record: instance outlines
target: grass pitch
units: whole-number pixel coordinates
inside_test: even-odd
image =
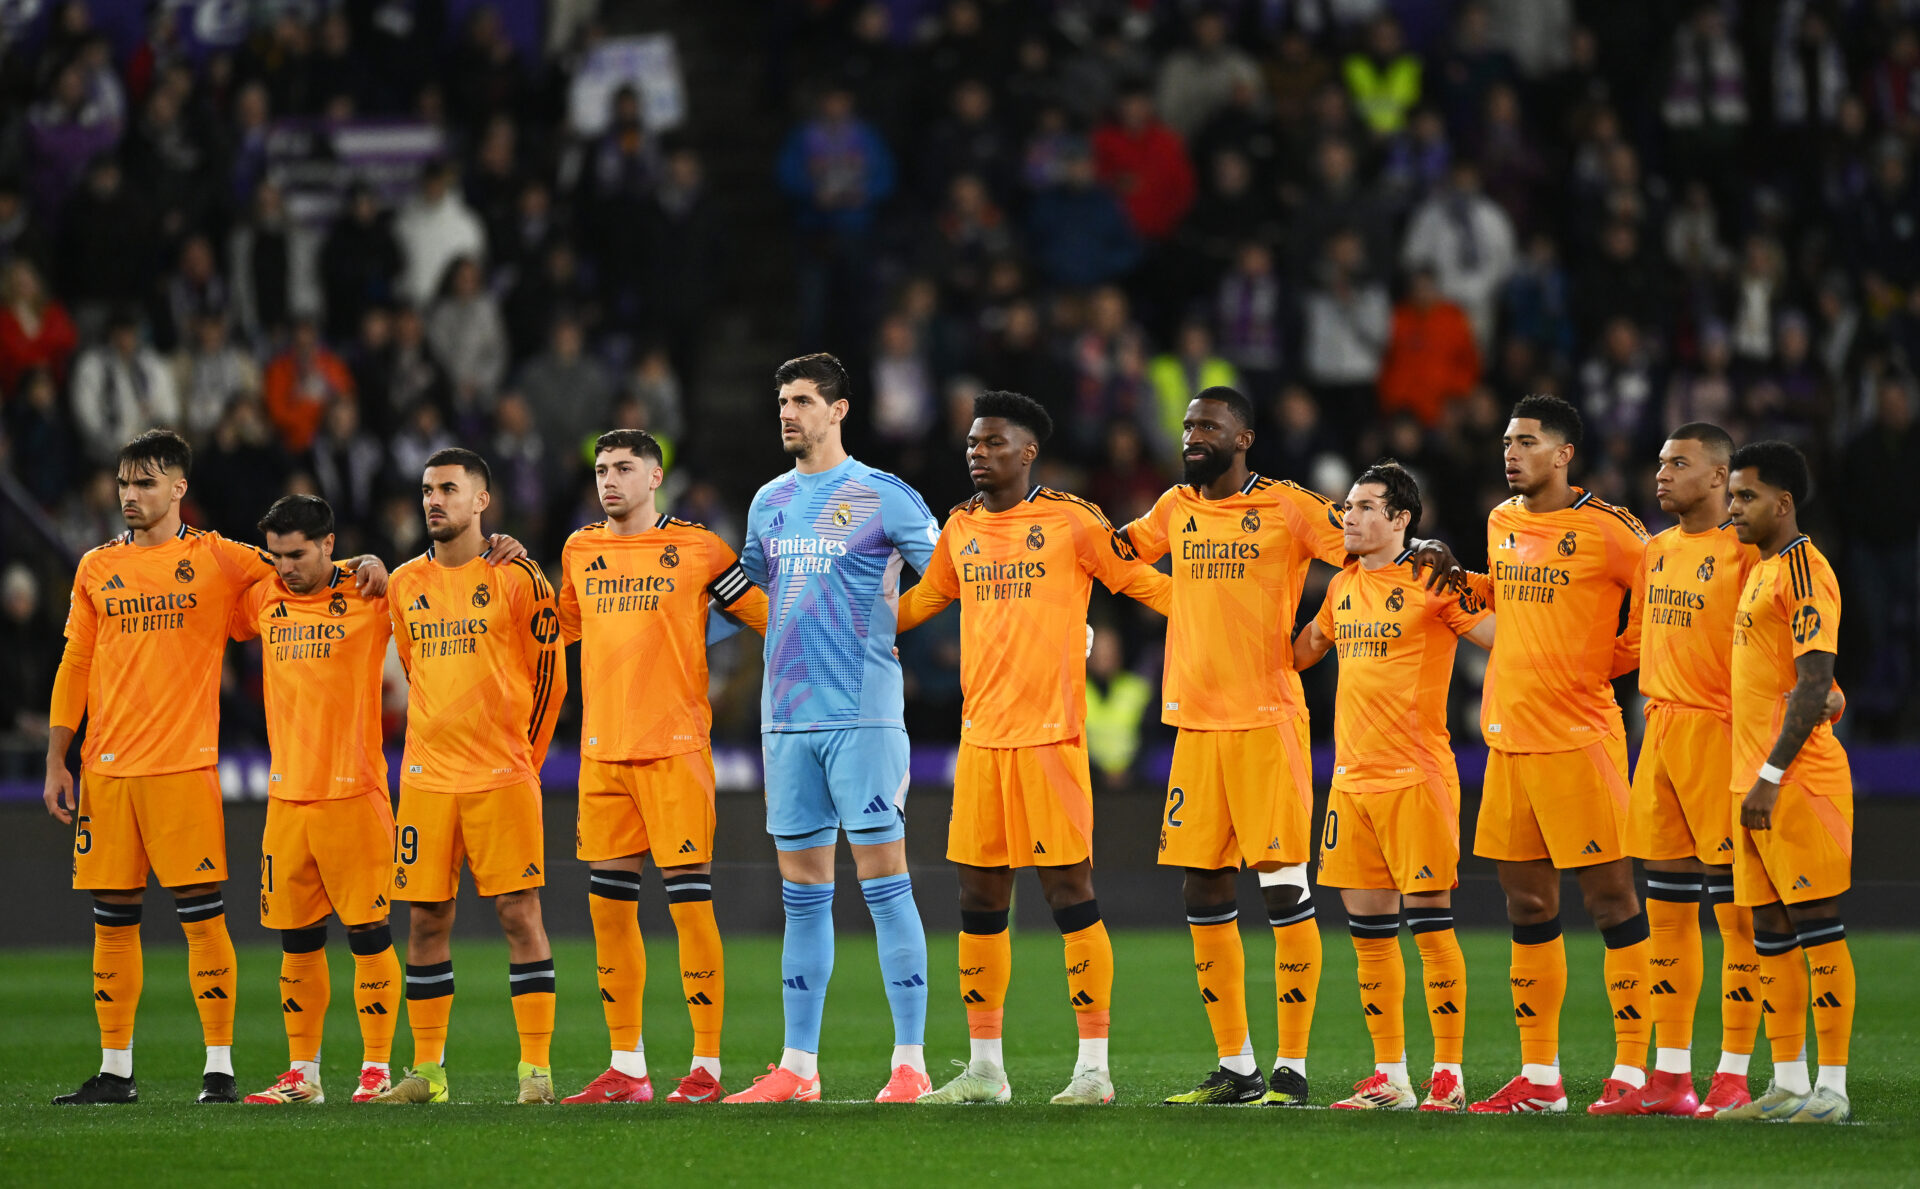
[[[1613,1049],[1595,936],[1569,937],[1573,977],[1564,1015],[1562,1061],[1573,1111],[1566,1117],[1485,1118],[1155,1105],[1163,1094],[1190,1086],[1213,1062],[1184,932],[1117,932],[1113,1056],[1118,1103],[1106,1109],[1045,1106],[1069,1076],[1076,1046],[1056,935],[1018,934],[1005,1044],[1015,1103],[997,1108],[878,1107],[869,1101],[884,1080],[892,1035],[870,937],[842,935],[823,1041],[824,1104],[806,1106],[522,1108],[504,1105],[514,1089],[515,1047],[502,946],[456,943],[459,992],[448,1055],[454,1107],[376,1108],[347,1105],[360,1044],[351,1005],[351,961],[335,929],[325,1083],[338,1100],[314,1108],[194,1107],[200,1064],[198,1024],[186,991],[184,946],[150,944],[138,1042],[139,1106],[55,1109],[46,1102],[98,1068],[84,948],[0,952],[0,1184],[212,1186],[221,1184],[592,1185],[620,1178],[655,1184],[1199,1186],[1312,1182],[1326,1184],[1920,1184],[1920,1039],[1907,990],[1920,981],[1920,934],[1862,934],[1851,939],[1860,974],[1850,1087],[1859,1124],[1833,1128],[1717,1124],[1665,1119],[1591,1119],[1579,1114],[1611,1067]],[[777,937],[730,937],[725,1084],[737,1090],[779,1054],[781,1031]],[[1331,922],[1309,1071],[1317,1105],[1333,1101],[1372,1067],[1348,942]],[[1479,1097],[1518,1068],[1502,933],[1464,933],[1469,969],[1468,1093]],[[572,939],[556,946],[561,1004],[554,1053],[556,1089],[570,1094],[606,1066],[591,943]],[[286,1067],[271,948],[243,948],[236,1062],[242,1092],[262,1088]],[[691,1039],[668,937],[655,936],[647,1009],[648,1055],[660,1095],[684,1069]],[[954,938],[934,935],[928,1057],[937,1084],[968,1046],[952,977]],[[1256,1050],[1269,1062],[1273,1035],[1270,933],[1245,929]],[[1709,990],[1696,1029],[1696,1065],[1709,1069],[1717,1054],[1717,944],[1708,925]],[[1418,1081],[1432,1056],[1415,978],[1410,978],[1409,1065]],[[1756,1091],[1768,1080],[1764,1038],[1751,1073]],[[395,1056],[411,1049],[403,1023]],[[1419,958],[1403,934],[1410,973]]]

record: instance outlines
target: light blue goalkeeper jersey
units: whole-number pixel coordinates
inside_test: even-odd
[[[902,563],[922,573],[932,557],[939,527],[923,500],[899,478],[850,459],[820,474],[787,473],[762,487],[751,503],[740,563],[750,578],[768,592],[769,604],[761,714],[762,732],[800,732],[865,727],[903,727],[902,673],[893,651]]]

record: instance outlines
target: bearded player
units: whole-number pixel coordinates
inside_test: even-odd
[[[664,473],[661,445],[643,430],[615,430],[595,441],[596,486],[606,519],[572,533],[563,550],[559,608],[563,639],[580,642],[583,717],[577,855],[589,865],[589,899],[602,1004],[613,1047],[609,1069],[562,1103],[646,1102],[654,1097],[641,1036],[647,957],[636,914],[644,859],[651,855],[659,871],[678,938],[681,981],[694,1035],[692,1065],[666,1101],[690,1104],[718,1102],[725,1092],[720,1080],[720,1037],[725,991],[724,955],[713,911],[712,859],[715,793],[705,632],[710,603],[764,632],[767,600],[747,579],[732,549],[708,529],[658,512],[656,498]]]
[[[246,589],[274,574],[272,563],[252,548],[185,525],[180,518],[194,459],[186,441],[170,430],[152,430],[134,439],[120,450],[117,481],[127,532],[83,556],[75,572],[63,654],[53,690],[44,802],[51,816],[73,826],[73,887],[90,891],[94,901],[93,999],[103,1047],[100,1072],[56,1104],[132,1103],[138,1100],[132,1065],[133,1024],[145,977],[140,931],[145,886],[150,873],[172,894],[188,947],[188,972],[207,1052],[199,1103],[237,1102],[231,1052],[237,979],[220,886],[227,876],[224,817],[217,771],[220,675],[231,612]],[[355,583],[370,596],[385,590],[387,575],[375,559],[361,558]],[[77,799],[66,756],[84,718],[88,731]]]
[[[1087,606],[1093,580],[1165,611],[1169,579],[1137,561],[1094,504],[1032,483],[1032,466],[1053,425],[1040,403],[1020,393],[989,391],[977,397],[965,455],[977,496],[951,511],[923,580],[900,600],[900,627],[905,631],[960,600],[962,722],[947,856],[958,866],[962,920],[958,963],[972,1051],[965,1070],[945,1086],[920,1098],[925,1103],[1005,1102],[1011,1097],[1002,1050],[1003,1011],[1011,970],[1009,916],[1015,872],[1032,866],[1064,941],[1068,999],[1078,1025],[1079,1051],[1068,1086],[1050,1100],[1055,1105],[1099,1105],[1114,1098],[1108,1058],[1113,955],[1091,880],[1092,787],[1084,733]]]

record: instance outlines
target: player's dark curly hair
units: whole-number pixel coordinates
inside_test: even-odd
[[[1212,386],[1199,391],[1192,399],[1215,401],[1226,404],[1243,427],[1254,428],[1256,416],[1252,403],[1245,395],[1236,389],[1225,386]]]
[[[841,361],[831,353],[819,352],[794,358],[782,363],[774,373],[775,389],[800,380],[810,380],[815,384],[822,398],[829,404],[850,398],[851,382]]]
[[[118,465],[122,470],[130,466],[138,473],[177,469],[190,478],[193,458],[191,447],[179,434],[167,429],[151,429],[140,434],[125,444],[118,453]]]
[[[632,452],[636,458],[651,460],[657,465],[664,465],[664,453],[660,443],[647,431],[635,429],[618,429],[601,434],[595,441],[594,453],[596,458],[600,454],[611,450],[626,449]]]
[[[1583,435],[1583,422],[1577,410],[1562,398],[1548,394],[1532,394],[1522,398],[1512,409],[1511,419],[1536,419],[1544,431],[1559,437],[1564,443],[1580,448]]]
[[[1403,546],[1410,543],[1423,514],[1423,506],[1418,484],[1410,472],[1395,460],[1389,458],[1378,461],[1363,471],[1354,481],[1355,487],[1365,484],[1377,484],[1383,488],[1385,505],[1390,517],[1406,511],[1411,514],[1403,535]]]
[[[1748,444],[1733,452],[1729,465],[1731,470],[1752,469],[1763,484],[1788,493],[1792,498],[1796,511],[1807,504],[1812,497],[1812,482],[1807,461],[1800,450],[1786,441],[1767,440]]]
[[[256,524],[261,533],[285,534],[299,532],[310,541],[318,541],[335,532],[335,519],[330,504],[318,496],[302,494],[290,494],[278,498]]]
[[[482,490],[490,490],[491,480],[490,467],[479,454],[461,447],[448,447],[438,450],[429,456],[424,465],[426,469],[443,466],[461,466],[471,475],[478,477]]]
[[[1053,422],[1049,413],[1039,402],[1024,394],[1002,390],[986,390],[975,398],[973,410],[975,418],[1000,418],[1026,429],[1038,443],[1047,442],[1053,430]]]

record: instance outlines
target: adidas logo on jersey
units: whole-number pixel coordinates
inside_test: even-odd
[[[218,986],[209,989],[196,997],[205,1000],[222,1000],[230,997]]]
[[[797,975],[790,978],[783,978],[782,983],[787,988],[805,991],[809,989],[806,984],[802,975]]]
[[[1595,840],[1590,840],[1581,850],[1580,854],[1597,854],[1602,853],[1602,848],[1600,848]]]
[[[1196,519],[1190,515],[1182,531],[1188,533],[1192,533],[1197,532],[1197,526]]]
[[[1642,1018],[1635,1008],[1630,1004],[1624,1006],[1613,1014],[1615,1018],[1621,1020],[1637,1020]]]
[[[976,538],[970,538],[967,544],[959,551],[963,555],[978,555],[981,551]]]
[[[1799,875],[1792,886],[1792,890],[1802,890],[1811,887],[1811,881],[1804,875]]]
[[[303,1010],[295,1000],[291,998],[287,998],[282,1004],[283,1014],[300,1014]]]
[[[1091,995],[1086,990],[1081,990],[1071,998],[1070,1003],[1074,1006],[1078,1007],[1083,1006],[1090,1006],[1094,1001]]]
[[[1534,1018],[1537,1014],[1529,1005],[1524,1002],[1516,1005],[1515,1012],[1515,1018]]]
[[[712,1000],[703,992],[696,992],[694,995],[687,997],[686,1002],[691,1005],[708,1006],[712,1006]]]
[[[1295,987],[1290,989],[1286,994],[1279,996],[1279,1002],[1298,1004],[1307,1002],[1307,998],[1299,988]]]
[[[1652,986],[1649,993],[1654,995],[1673,994],[1677,993],[1668,980],[1663,979]]]
[[[1433,874],[1429,866],[1423,866],[1414,878],[1417,880],[1433,878]]]
[[[863,810],[863,814],[878,813],[887,811],[887,805],[883,797],[876,795],[866,806]]]
[[[595,560],[584,567],[584,572],[603,571],[607,569],[608,565],[603,556],[596,556]]]
[[[113,1002],[112,998],[103,990],[97,990],[94,997],[97,1002]]]
[[[1716,853],[1730,851],[1733,849],[1730,836],[1722,839],[1720,843],[1716,849]]]
[[[120,590],[125,588],[125,584],[123,580],[119,575],[115,574],[103,585],[103,590]]]
[[[916,973],[903,980],[891,980],[891,985],[908,988],[915,987],[921,987],[926,985],[924,980],[920,974]]]
[[[389,1014],[382,1004],[375,1002],[359,1009],[359,1014],[378,1015],[385,1015]]]
[[[969,990],[963,997],[963,1002],[971,1004],[984,1003],[987,999],[977,990]]]
[[[1386,1014],[1378,1006],[1371,1002],[1367,1002],[1364,1006],[1364,1014],[1370,1016],[1380,1016]]]
[[[1351,610],[1351,596],[1349,595],[1342,600],[1342,601],[1336,609],[1340,611],[1344,611]]]
[[[1663,553],[1659,558],[1654,565],[1650,568],[1649,573],[1658,573],[1663,572],[1664,566],[1665,556]]]
[[[1753,1002],[1753,995],[1744,987],[1736,987],[1724,996],[1725,1000],[1740,1002]]]
[[[683,841],[682,845],[677,852],[679,854],[687,854],[696,853],[697,849],[690,839]]]
[[[1515,535],[1510,532],[1500,546],[1500,548],[1512,550],[1517,548],[1517,543]]]
[[[425,594],[423,593],[415,598],[407,607],[407,611],[426,611],[431,609]]]
[[[1449,1000],[1430,1010],[1430,1014],[1441,1015],[1455,1015],[1460,1014],[1460,1009],[1455,1005],[1453,1001]]]
[[[1036,841],[1034,845],[1032,853],[1035,854],[1043,855],[1047,853],[1042,843]]]
[[[200,863],[194,868],[194,872],[211,871],[217,870],[215,866],[211,861],[210,858],[203,858]]]
[[[541,875],[541,872],[536,863],[529,863],[523,873],[523,878],[528,878]]]
[[[1818,998],[1812,1001],[1812,1006],[1818,1008],[1839,1008],[1844,1005],[1833,992],[1829,991]]]
[[[270,617],[275,618],[286,618],[290,617],[287,605],[283,600],[277,607]]]

